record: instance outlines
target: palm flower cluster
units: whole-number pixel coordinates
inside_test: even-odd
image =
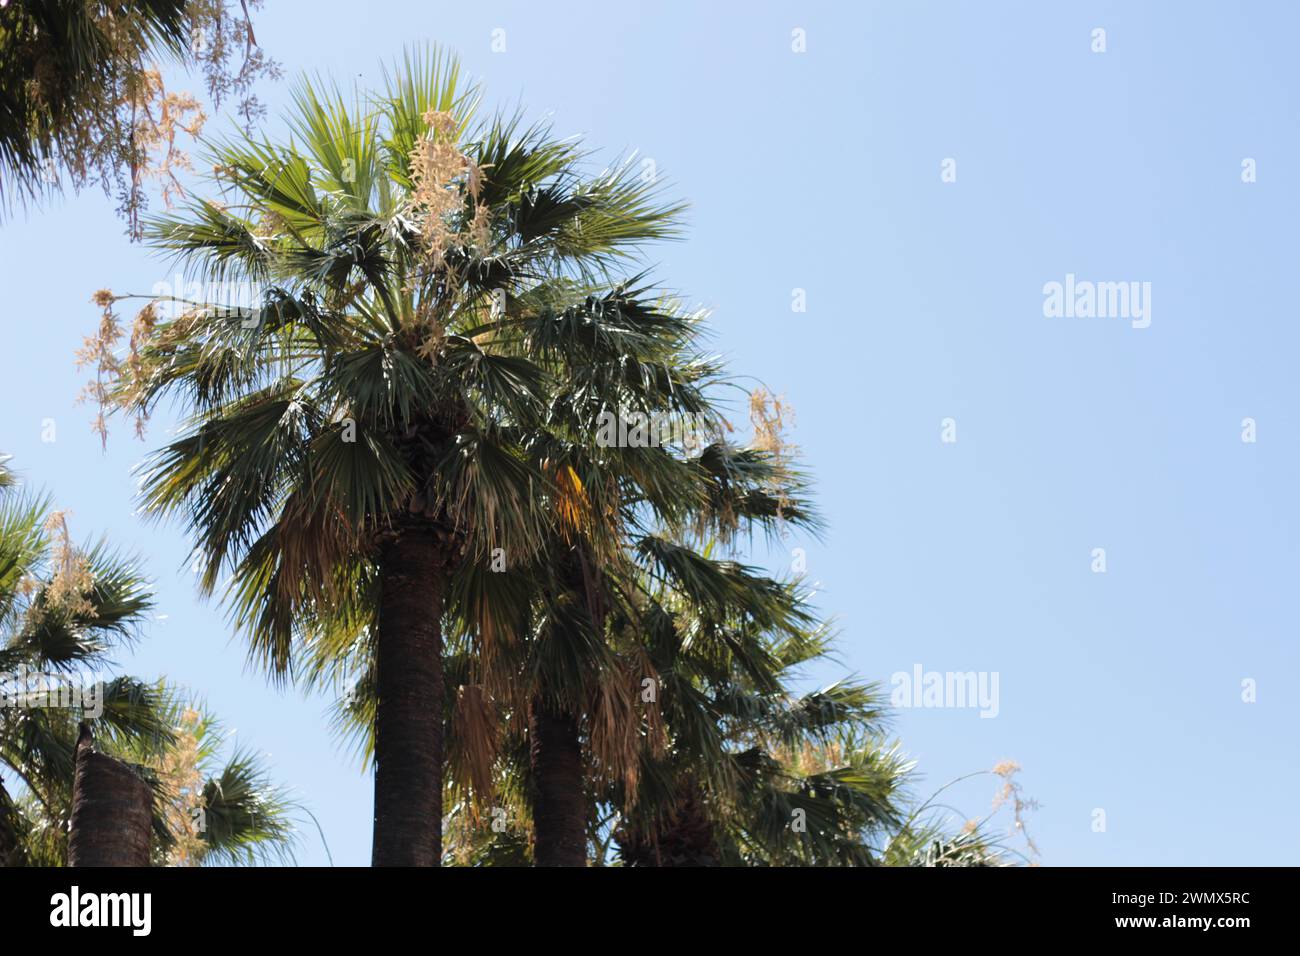
[[[412,188],[410,198],[412,211],[422,218],[420,233],[431,269],[436,269],[443,264],[447,249],[458,241],[475,248],[488,249],[491,239],[489,207],[478,201],[482,190],[483,171],[458,148],[459,122],[451,111],[431,110],[422,117],[430,132],[418,139],[410,157]],[[468,200],[474,212],[467,222],[459,214]],[[463,235],[454,232],[461,225],[465,231]]]
[[[78,400],[93,402],[98,410],[91,427],[106,446],[108,434],[107,413],[115,405],[126,404],[120,389],[141,380],[141,347],[152,335],[158,316],[154,303],[150,302],[138,311],[129,333],[129,348],[125,357],[118,357],[118,344],[125,334],[121,321],[114,309],[117,300],[110,290],[98,290],[90,300],[101,309],[100,322],[94,334],[84,338],[82,347],[77,350],[75,357],[77,368],[93,366],[97,377],[83,388]],[[143,438],[145,433],[146,415],[138,411],[135,420],[136,436]]]

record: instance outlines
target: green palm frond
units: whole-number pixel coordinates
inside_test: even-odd
[[[206,865],[220,863],[249,865],[260,862],[292,863],[297,836],[291,817],[301,809],[283,788],[273,783],[264,762],[249,749],[239,749],[204,783],[200,805],[203,811],[204,828],[201,835],[207,851],[201,861]]]

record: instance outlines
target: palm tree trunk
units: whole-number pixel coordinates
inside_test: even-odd
[[[636,827],[626,827],[615,836],[625,865],[645,867],[706,867],[719,865],[721,861],[713,824],[708,814],[698,787],[688,779],[681,787],[673,810],[650,832]]]
[[[17,810],[0,778],[0,867],[18,866],[22,860],[22,855],[17,828]]]
[[[73,867],[145,867],[149,865],[152,828],[153,793],[148,783],[126,763],[94,751],[89,732],[84,726],[77,747],[69,846],[69,865]]]
[[[381,587],[376,645],[377,688],[374,821],[372,860],[373,866],[438,866],[441,858],[441,841],[444,701],[441,622],[447,570],[443,549],[432,528],[407,529],[382,546],[379,563]]]
[[[572,715],[556,712],[539,699],[533,702],[530,724],[530,753],[532,773],[534,832],[534,861],[536,866],[586,867],[586,808],[581,744],[577,721]]]

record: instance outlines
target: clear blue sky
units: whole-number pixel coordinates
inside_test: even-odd
[[[1029,822],[1046,864],[1294,864],[1293,803],[1298,792],[1296,582],[1300,572],[1300,385],[1294,372],[1300,329],[1294,320],[1300,154],[1294,48],[1300,9],[1283,3],[565,3],[270,2],[257,22],[259,41],[294,75],[310,69],[371,85],[407,42],[435,41],[457,50],[494,105],[516,105],[608,150],[639,149],[693,203],[688,241],[655,250],[658,278],[714,311],[715,342],[737,372],[758,376],[797,408],[796,440],[816,474],[830,532],[823,546],[803,541],[823,609],[840,621],[844,667],[882,682],[901,669],[998,672],[1001,710],[995,720],[961,709],[903,710],[895,727],[933,786],[1009,757],[1022,764],[1024,789],[1043,804]],[[146,450],[121,426],[102,455],[77,394],[71,353],[97,318],[87,299],[99,287],[146,292],[168,272],[123,238],[109,202],[92,193],[0,227],[7,346],[0,350],[1,448],[73,513],[74,533],[104,532],[147,555],[166,615],[125,665],[138,675],[166,674],[197,691],[301,793],[322,822],[337,863],[369,861],[371,782],[327,735],[324,701],[268,688],[215,608],[197,601],[179,529],[150,527],[134,516],[132,466]],[[1152,325],[1142,330],[1116,319],[1044,318],[1042,286],[1070,273],[1082,279],[1152,283]],[[995,787],[987,778],[958,788],[951,800],[969,816],[986,812]],[[286,88],[267,88],[273,136]],[[1257,420],[1258,442],[1241,442],[1242,418]],[[940,442],[942,419],[956,419],[958,442]],[[1107,573],[1091,573],[1092,550],[1106,548]],[[57,420],[57,442],[41,443],[43,418]],[[1257,160],[1258,182],[1240,181],[1245,157]],[[956,159],[957,182],[940,182],[941,162]],[[1244,678],[1258,681],[1257,703],[1241,701]],[[1106,29],[1106,53],[1090,52],[1095,27]],[[792,29],[806,30],[807,52],[791,51]],[[794,288],[806,289],[807,312],[791,311]],[[1093,809],[1106,810],[1106,833],[1092,832]],[[312,835],[301,860],[325,862]],[[505,29],[506,52],[491,52],[493,29]]]

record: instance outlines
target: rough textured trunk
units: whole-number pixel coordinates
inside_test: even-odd
[[[533,790],[534,860],[536,866],[586,867],[586,807],[581,743],[577,722],[573,715],[554,713],[540,701],[534,701],[530,718],[530,752]]]
[[[665,816],[653,830],[645,830],[638,827],[624,827],[616,836],[621,858],[627,866],[656,867],[688,867],[717,866],[721,863],[712,822],[697,787],[691,782],[683,787],[673,811]]]
[[[9,867],[22,865],[23,856],[18,833],[17,809],[0,779],[0,867]]]
[[[441,854],[444,689],[443,684],[441,622],[446,576],[443,548],[432,529],[410,529],[383,545],[380,557],[381,592],[376,643],[377,708],[376,713],[374,827],[371,863],[376,866],[438,866]]]
[[[145,867],[149,865],[152,824],[153,793],[148,783],[128,764],[94,751],[89,732],[83,728],[77,747],[69,848],[69,865],[73,867]]]

